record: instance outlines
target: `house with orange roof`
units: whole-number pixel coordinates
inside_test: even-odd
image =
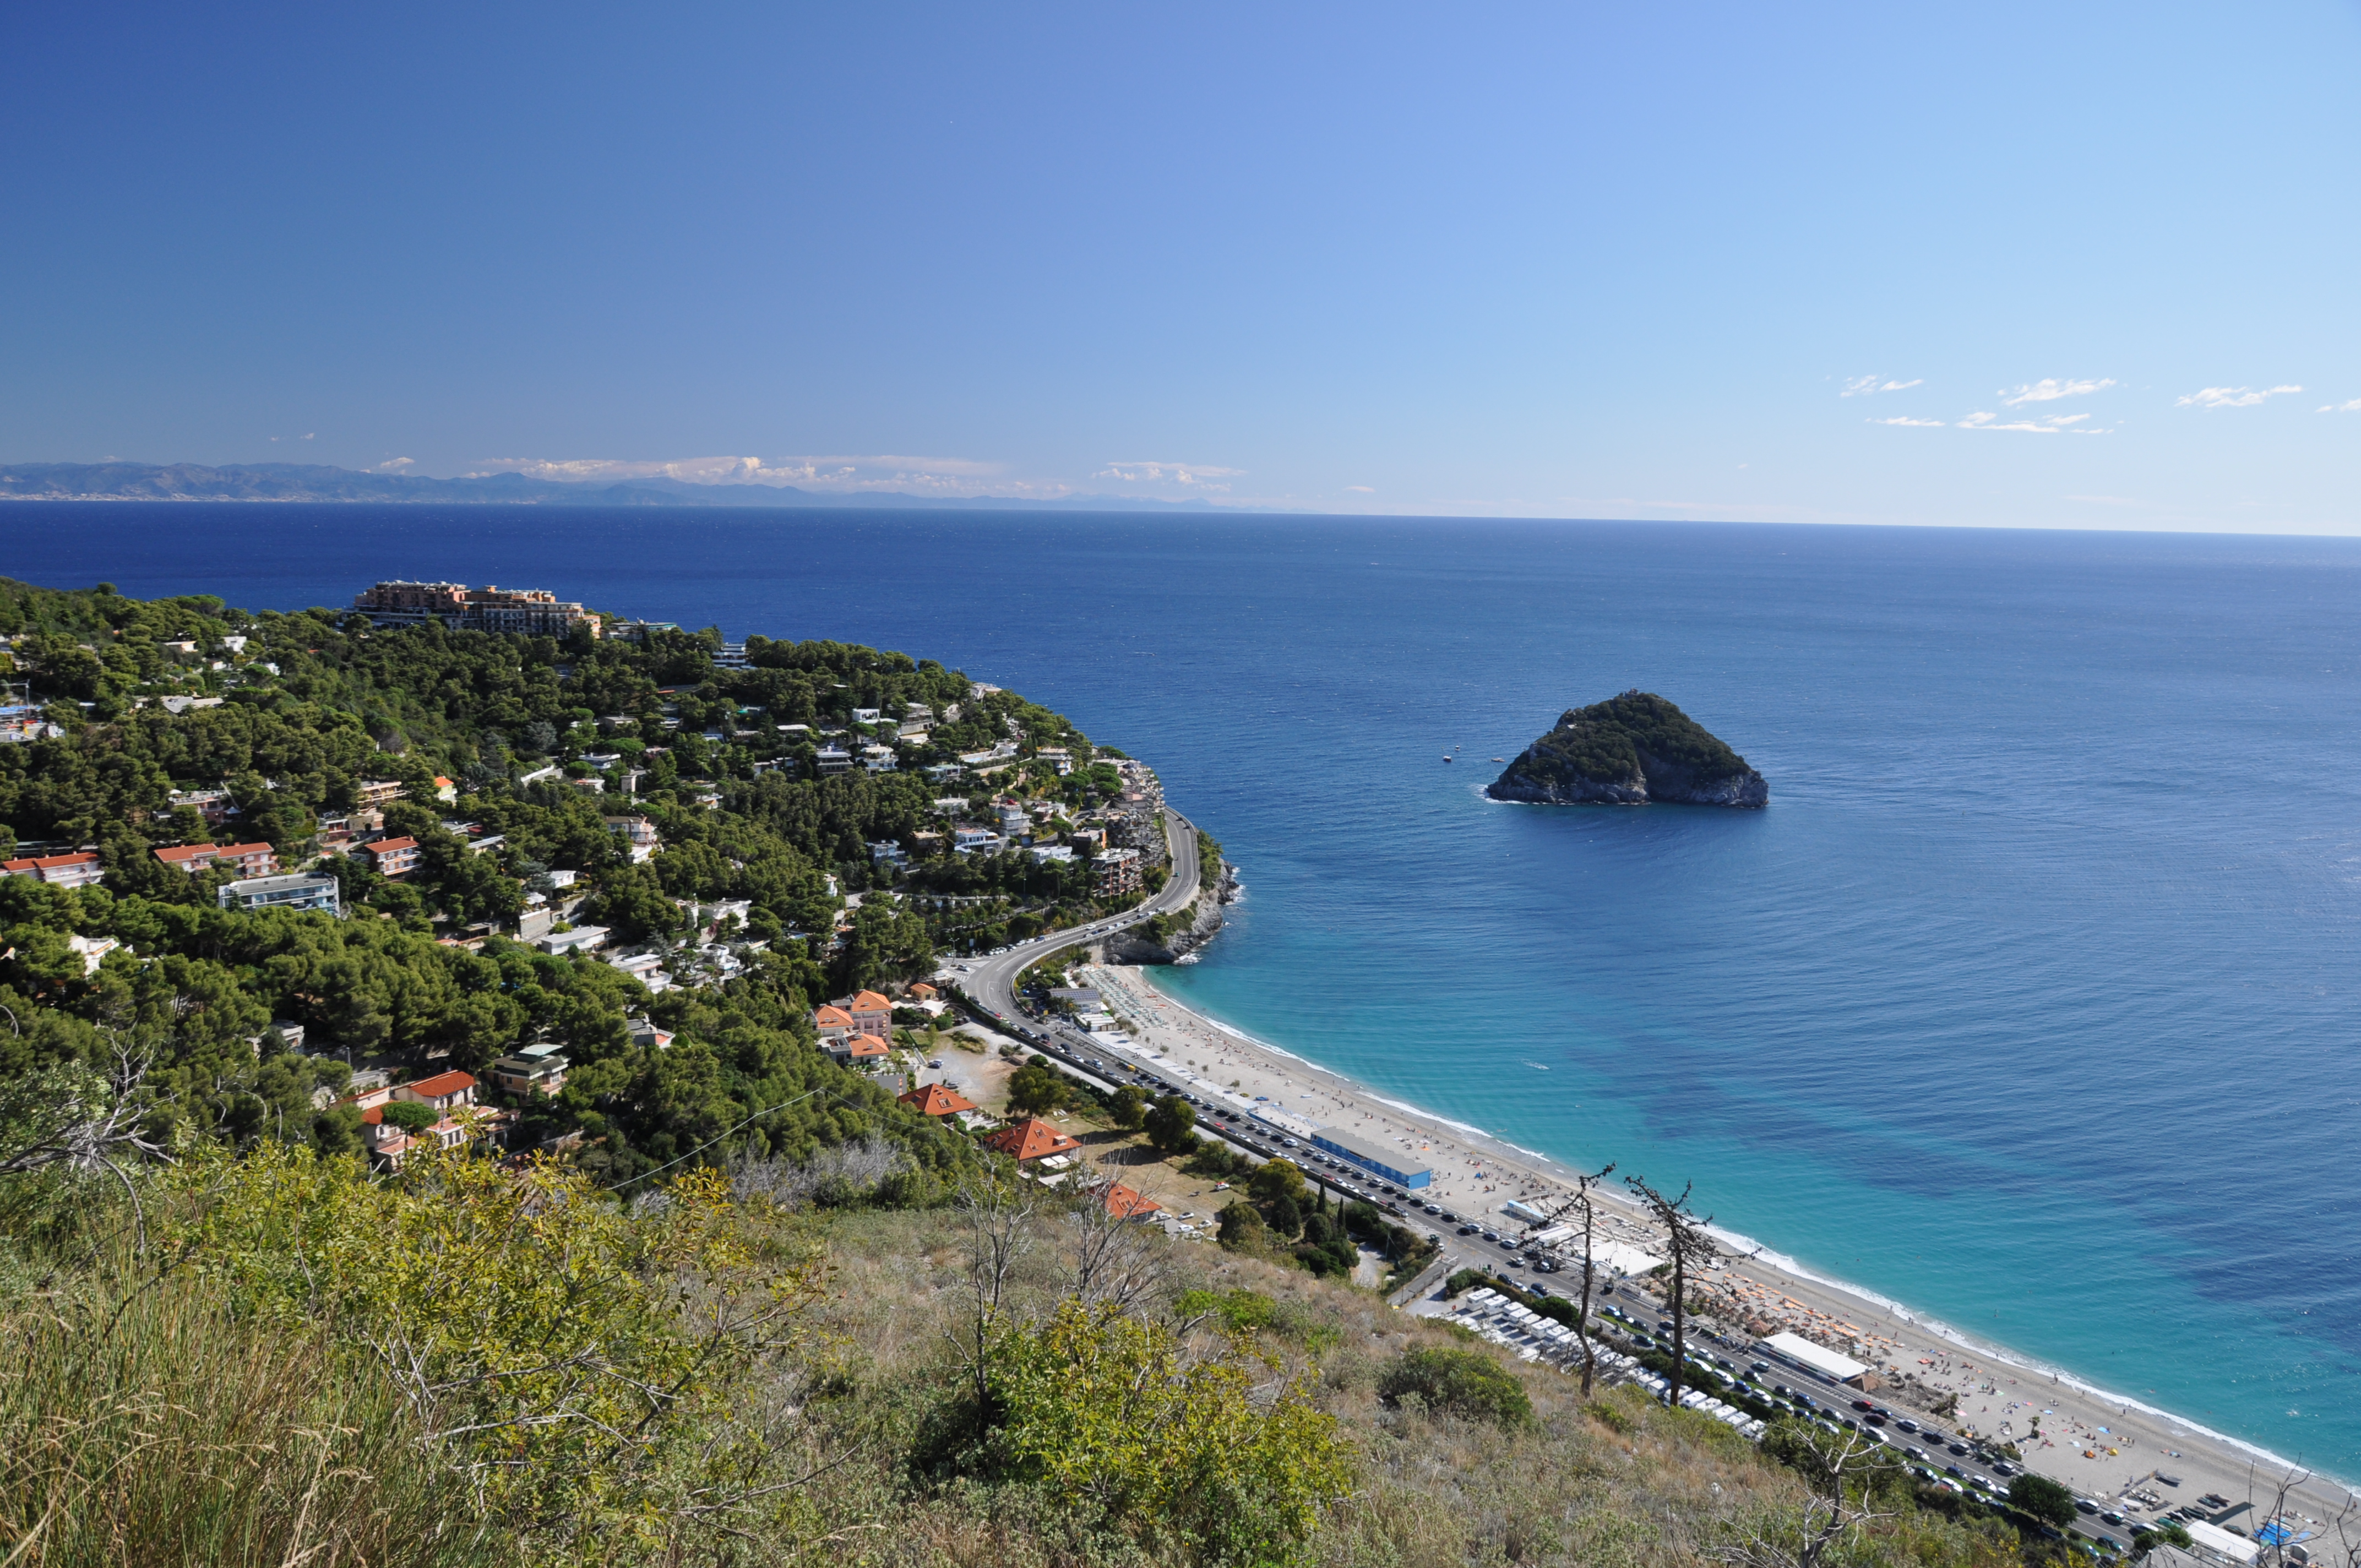
[[[863,990],[845,1006],[859,1032],[873,1036],[881,1039],[891,1039],[892,1002],[874,991]]]
[[[976,1106],[956,1091],[939,1082],[918,1086],[898,1097],[900,1102],[913,1106],[922,1114],[930,1117],[953,1115],[976,1110]]]
[[[445,1110],[454,1105],[468,1103],[474,1102],[478,1080],[466,1071],[451,1070],[412,1083],[397,1086],[392,1090],[393,1098],[417,1102],[435,1110]]]
[[[1021,1163],[1068,1153],[1080,1147],[1079,1141],[1039,1118],[1027,1117],[1012,1124],[987,1136],[983,1141],[986,1146],[1009,1155]]]
[[[390,879],[406,875],[418,867],[422,850],[418,841],[412,837],[384,839],[361,846],[359,852],[370,861],[372,868],[380,875]]]
[[[1120,1183],[1110,1183],[1102,1195],[1107,1212],[1119,1219],[1144,1219],[1159,1212],[1161,1206],[1137,1190]]]
[[[854,1034],[823,1041],[824,1048],[841,1064],[854,1068],[872,1069],[890,1058],[890,1048],[884,1041],[868,1034]]]
[[[0,875],[26,877],[44,883],[75,888],[100,883],[104,875],[99,854],[86,851],[64,855],[13,859],[0,864]]]
[[[939,993],[937,988],[927,982],[921,981],[912,984],[908,989],[908,994],[914,1002],[923,1003],[937,1000]]]
[[[815,1028],[824,1045],[860,1032],[851,1014],[841,1008],[833,1004],[826,1004],[816,1010],[814,1016]]]
[[[448,1149],[465,1143],[483,1130],[480,1110],[473,1103],[478,1081],[466,1072],[451,1070],[409,1085],[376,1087],[346,1095],[341,1102],[360,1108],[363,1141],[372,1159],[389,1168],[398,1168],[409,1152],[423,1146]],[[420,1103],[440,1113],[437,1122],[413,1136],[384,1120],[385,1106],[398,1100]]]
[[[273,875],[280,870],[274,849],[268,843],[249,843],[222,847],[209,843],[154,850],[157,860],[193,875],[218,863],[232,869],[242,878]]]

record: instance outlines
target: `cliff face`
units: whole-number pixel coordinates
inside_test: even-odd
[[[1601,703],[1565,712],[1554,729],[1529,746],[1486,790],[1493,799],[1543,804],[1637,805],[1668,803],[1759,808],[1768,804],[1768,784],[1744,759],[1662,696],[1632,690]]]
[[[1238,888],[1234,866],[1225,861],[1222,862],[1220,883],[1213,889],[1201,891],[1197,901],[1181,913],[1188,924],[1168,932],[1163,941],[1152,941],[1136,932],[1126,931],[1106,939],[1103,948],[1107,962],[1119,965],[1170,964],[1208,942],[1224,926],[1223,906],[1236,900]]]

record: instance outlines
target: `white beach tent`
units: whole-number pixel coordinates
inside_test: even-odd
[[[1859,1376],[1868,1369],[1864,1365],[1820,1346],[1792,1332],[1783,1332],[1762,1340],[1763,1345],[1841,1382]]]

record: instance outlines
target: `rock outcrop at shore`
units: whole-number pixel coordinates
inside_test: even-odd
[[[1211,889],[1201,889],[1198,900],[1169,923],[1160,939],[1151,939],[1136,929],[1109,938],[1102,947],[1107,963],[1121,965],[1170,964],[1208,942],[1224,925],[1223,906],[1236,900],[1239,887],[1232,863],[1223,861],[1218,883]]]
[[[1555,727],[1516,757],[1486,791],[1492,799],[1539,804],[1686,804],[1759,808],[1768,804],[1768,784],[1743,758],[1664,697],[1632,689],[1603,702],[1564,713]]]

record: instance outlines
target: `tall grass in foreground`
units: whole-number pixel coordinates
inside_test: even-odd
[[[464,1497],[409,1437],[385,1379],[340,1374],[333,1350],[313,1335],[289,1338],[231,1318],[196,1280],[169,1280],[116,1299],[82,1282],[75,1295],[38,1292],[16,1298],[0,1322],[0,1561],[32,1568],[134,1564],[327,1568],[473,1564],[489,1558],[463,1516]]]

